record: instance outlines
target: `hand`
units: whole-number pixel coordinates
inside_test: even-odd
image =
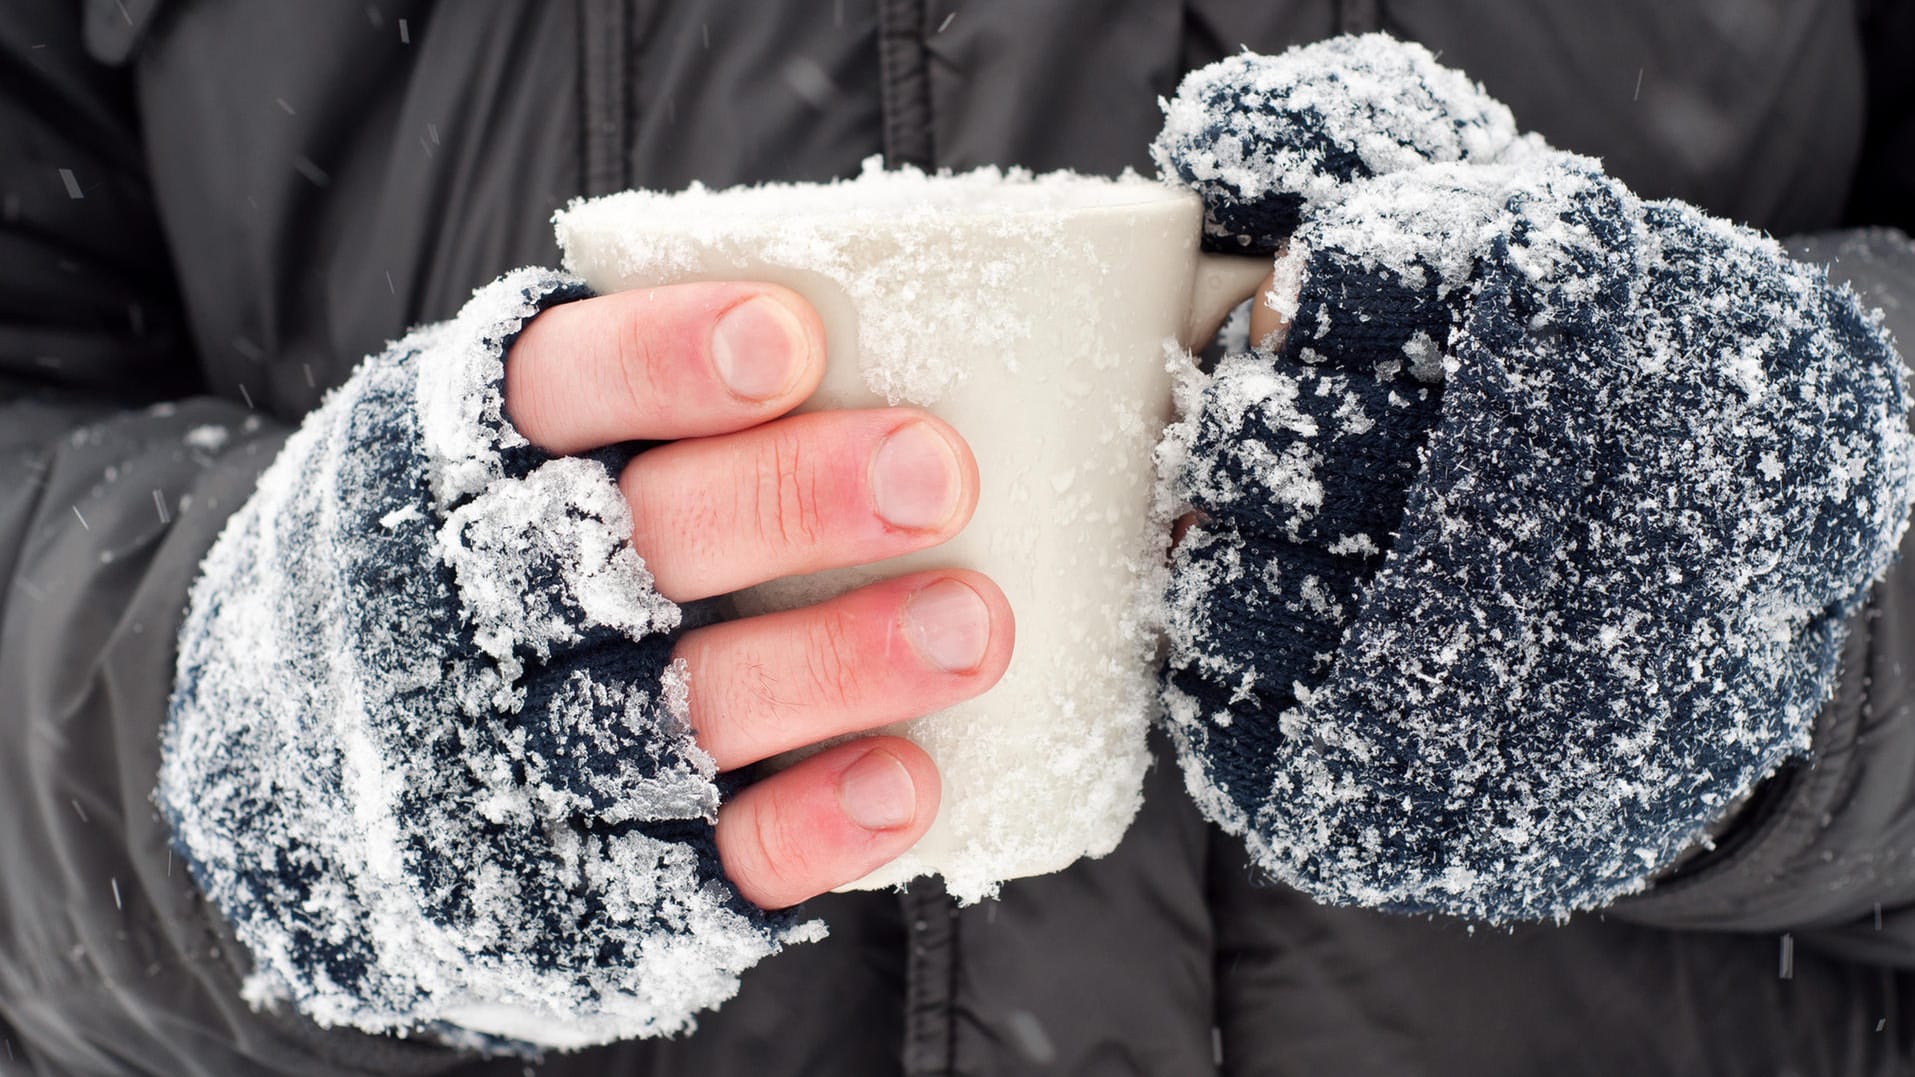
[[[1275,252],[1290,343],[1220,360],[1180,430],[1171,489],[1204,517],[1175,550],[1165,592],[1167,722],[1195,800],[1212,821],[1243,838],[1256,866],[1317,901],[1499,921],[1561,919],[1645,888],[1781,762],[1808,749],[1852,617],[1895,554],[1914,474],[1899,360],[1853,298],[1768,240],[1676,202],[1644,203],[1597,165],[1517,132],[1508,111],[1418,47],[1371,36],[1220,62],[1185,78],[1152,154],[1203,199],[1211,247]]]
[[[912,408],[825,412],[780,418],[814,391],[825,367],[822,325],[795,292],[762,283],[697,283],[614,294],[553,307],[530,322],[507,357],[504,399],[512,422],[534,445],[554,454],[576,453],[625,440],[676,440],[633,458],[619,479],[634,520],[632,541],[665,597],[682,603],[785,576],[869,562],[937,545],[961,530],[975,507],[979,479],[970,449],[948,424]],[[1013,616],[999,588],[978,573],[953,570],[916,573],[863,588],[817,606],[699,628],[685,633],[673,652],[690,667],[690,712],[697,740],[722,771],[948,706],[989,689],[1006,669],[1013,643]],[[715,837],[727,875],[745,897],[765,908],[786,907],[862,876],[908,849],[929,828],[938,806],[940,778],[923,749],[899,737],[869,737],[837,745],[744,789],[721,806]]]

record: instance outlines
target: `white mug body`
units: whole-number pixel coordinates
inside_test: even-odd
[[[1194,195],[1144,179],[978,172],[946,177],[870,169],[853,181],[675,193],[629,192],[574,204],[556,218],[567,267],[600,293],[702,280],[760,280],[789,286],[807,299],[823,318],[828,356],[824,382],[801,411],[919,405],[951,424],[972,447],[981,480],[976,514],[960,534],[935,548],[863,566],[774,581],[734,595],[741,614],[800,607],[903,572],[953,567],[978,570],[1002,588],[1015,614],[1016,646],[1003,680],[978,698],[885,729],[922,745],[939,767],[943,792],[937,820],[912,850],[849,887],[882,888],[935,872],[963,902],[987,896],[1004,880],[1049,872],[1113,850],[1138,808],[1156,694],[1154,640],[1142,603],[1167,546],[1166,521],[1153,517],[1153,451],[1173,407],[1168,361],[1194,322],[1212,324],[1269,269],[1249,262],[1206,275],[1208,295],[1197,296],[1201,207]]]

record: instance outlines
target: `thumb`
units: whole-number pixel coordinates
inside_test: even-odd
[[[1281,350],[1289,324],[1272,300],[1276,285],[1276,276],[1273,270],[1258,286],[1250,308],[1249,331],[1249,341],[1252,347],[1272,351]]]
[[[1460,72],[1441,66],[1423,46],[1373,34],[1343,37],[1292,49],[1276,57],[1244,52],[1190,72],[1164,106],[1165,122],[1150,151],[1162,177],[1198,192],[1205,204],[1205,245],[1212,250],[1267,253],[1317,211],[1341,201],[1351,184],[1434,162],[1493,162],[1525,148],[1510,111]]]

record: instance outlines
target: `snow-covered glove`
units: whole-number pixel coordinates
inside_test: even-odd
[[[1290,324],[1280,343],[1225,359],[1163,449],[1173,494],[1200,516],[1176,551],[1166,599],[1168,718],[1194,799],[1274,876],[1324,901],[1503,921],[1564,916],[1642,888],[1785,759],[1808,752],[1812,719],[1828,695],[1847,621],[1891,560],[1908,513],[1915,456],[1899,358],[1857,299],[1765,238],[1678,203],[1641,201],[1586,159],[1513,135],[1504,112],[1416,47],[1370,37],[1336,41],[1276,57],[1238,56],[1187,78],[1156,147],[1160,168],[1203,192],[1215,226],[1260,250],[1283,244],[1269,301]]]
[[[502,416],[502,356],[525,323],[543,307],[587,294],[575,279],[522,269],[481,290],[455,320],[418,330],[369,361],[302,424],[204,561],[183,628],[158,798],[194,877],[249,949],[255,968],[247,988],[256,1005],[286,998],[321,1024],[566,1047],[686,1029],[693,1013],[732,996],[741,969],[820,928],[762,914],[723,879],[712,838],[719,793],[712,761],[690,738],[684,672],[669,656],[682,611],[660,596],[629,542],[631,519],[605,459],[551,458],[533,449]]]
[[[1205,202],[1204,243],[1207,250],[1273,254],[1305,215],[1341,201],[1361,180],[1434,163],[1483,162],[1524,155],[1543,145],[1535,136],[1520,135],[1509,110],[1460,72],[1440,66],[1426,49],[1379,34],[1339,37],[1272,57],[1246,52],[1187,74],[1175,98],[1162,104],[1167,120],[1151,151],[1163,177],[1194,189]]]

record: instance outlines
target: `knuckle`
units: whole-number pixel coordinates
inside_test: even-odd
[[[824,613],[813,625],[805,651],[805,669],[812,698],[822,705],[838,709],[848,709],[855,705],[861,697],[856,633],[847,616],[841,613]]]
[[[779,434],[768,439],[755,472],[755,518],[759,531],[759,539],[769,549],[810,549],[818,544],[824,529],[821,487],[822,481],[814,455],[805,448],[802,438],[788,434]]]
[[[636,417],[648,416],[658,410],[659,402],[671,399],[669,389],[665,382],[662,364],[669,358],[660,352],[657,339],[644,319],[633,317],[621,318],[615,339],[617,347],[613,359],[618,375],[618,380],[627,414]]]
[[[775,734],[785,723],[785,717],[793,708],[793,702],[779,680],[762,661],[753,660],[739,664],[722,676],[712,678],[722,684],[724,731],[735,747],[755,759],[776,750]]]
[[[812,874],[811,853],[806,843],[797,840],[793,827],[775,798],[769,798],[752,813],[752,839],[756,847],[754,870],[758,877],[752,880],[752,889],[775,906],[804,899],[812,889],[806,885]]]

